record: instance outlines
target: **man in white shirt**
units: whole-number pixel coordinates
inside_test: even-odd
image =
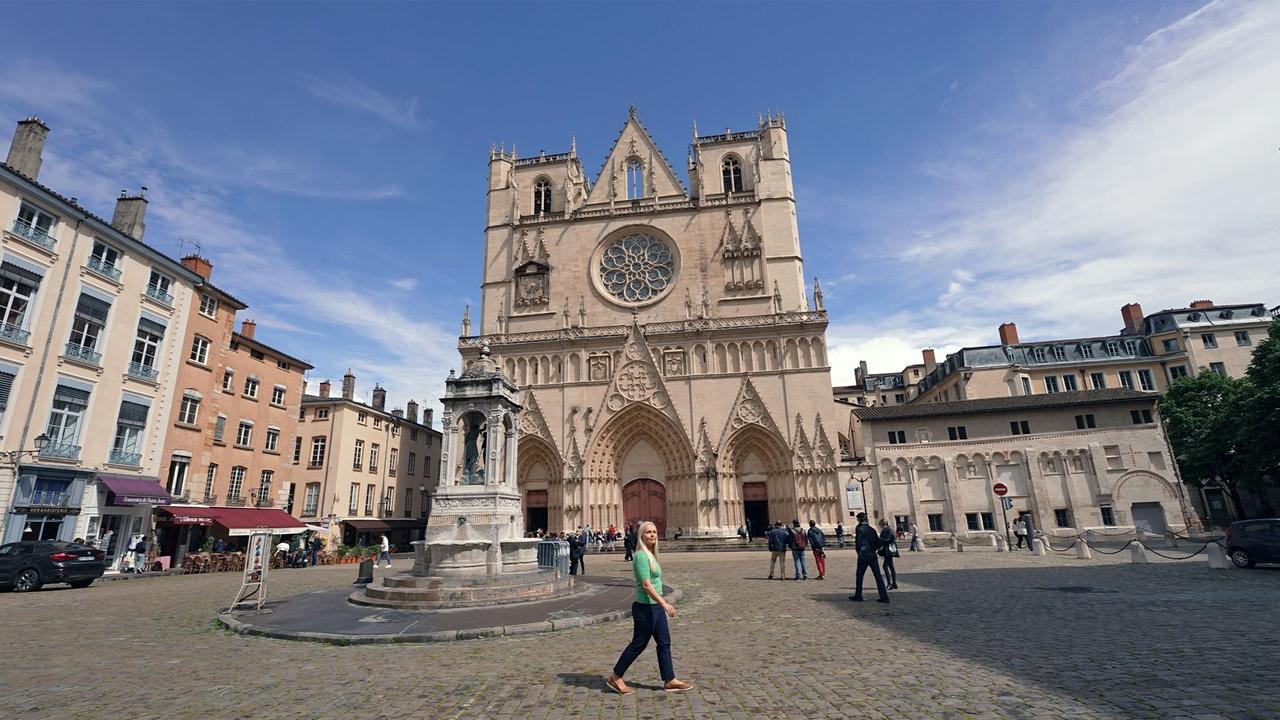
[[[375,563],[375,567],[380,566],[385,558],[387,568],[391,568],[390,548],[390,544],[386,535],[382,533],[380,543],[380,553],[377,562]]]

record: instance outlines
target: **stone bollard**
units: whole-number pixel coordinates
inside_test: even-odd
[[[950,534],[949,541],[949,545],[952,550],[954,550],[957,548],[958,538],[954,532]]]
[[[1043,556],[1047,555],[1046,544],[1041,538],[1037,537],[1032,540],[1034,553],[1038,556]]]
[[[1135,541],[1130,545],[1131,559],[1131,564],[1147,564],[1151,562],[1144,545],[1139,541]]]
[[[1077,543],[1077,559],[1091,559],[1092,557],[1088,544],[1082,537]]]
[[[1004,552],[1008,551],[1008,545],[1007,541],[1004,536],[1000,535],[995,536],[996,540],[996,547],[998,552]]]
[[[1224,549],[1218,543],[1209,543],[1205,550],[1208,560],[1208,565],[1210,569],[1231,569],[1233,566]]]
[[[990,547],[999,549],[998,548],[997,536],[993,534],[988,536],[990,545]]]
[[[955,550],[958,552],[964,552],[964,543],[958,540],[954,543],[955,545]]]

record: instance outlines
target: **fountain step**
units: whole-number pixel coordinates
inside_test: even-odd
[[[377,582],[352,594],[349,599],[353,604],[414,610],[478,607],[549,599],[574,593],[578,590],[572,577],[557,576],[553,571],[541,571],[534,573],[523,573],[513,576],[498,575],[491,578],[419,577],[404,575],[386,579],[400,583],[392,585]]]

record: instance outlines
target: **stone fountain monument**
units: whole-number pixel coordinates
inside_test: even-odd
[[[447,380],[442,415],[444,439],[439,482],[434,492],[425,540],[414,542],[416,557],[413,571],[384,577],[349,597],[356,604],[405,609],[428,609],[472,607],[546,599],[574,592],[573,578],[561,576],[555,568],[539,568],[537,561],[538,538],[525,538],[524,520],[516,484],[517,422],[521,407],[516,400],[517,388],[499,370],[485,346],[479,359],[456,379],[451,371]]]

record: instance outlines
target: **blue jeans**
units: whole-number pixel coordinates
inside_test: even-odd
[[[876,583],[878,594],[881,599],[887,599],[888,595],[884,581],[881,574],[876,553],[859,553],[857,563],[855,593],[855,597],[862,597],[863,579],[866,571],[870,568]]]
[[[633,626],[633,637],[630,643],[623,651],[614,667],[613,672],[617,677],[622,677],[630,666],[645,649],[651,637],[655,640],[661,677],[664,682],[675,679],[671,651],[671,642],[667,615],[661,605],[646,603],[634,602],[632,606]]]
[[[805,560],[805,551],[802,549],[792,549],[792,553],[794,566],[795,578],[798,579],[802,577],[807,579],[807,568]]]
[[[390,555],[388,551],[381,551],[378,558],[376,565],[380,565],[384,560],[389,568],[391,565],[391,559]]]

